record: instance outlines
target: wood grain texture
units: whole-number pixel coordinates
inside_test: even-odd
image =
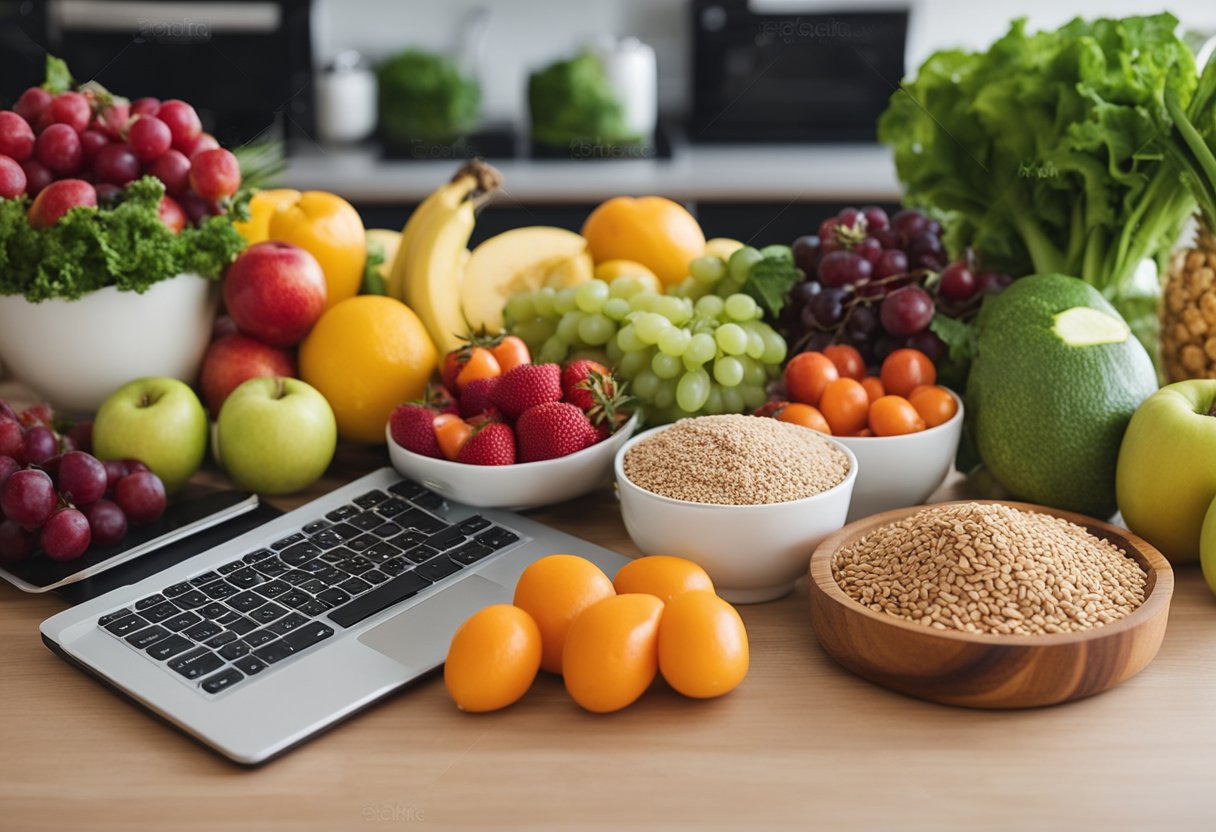
[[[1156,655],[1164,637],[1174,583],[1171,566],[1157,550],[1130,532],[1078,514],[1016,502],[1003,503],[1018,508],[1064,518],[1126,551],[1147,573],[1144,603],[1125,618],[1090,630],[1052,635],[978,635],[952,630],[938,630],[865,607],[848,596],[834,580],[830,563],[835,552],[874,530],[915,513],[919,508],[895,509],[854,522],[821,542],[810,561],[811,620],[815,635],[826,652],[847,669],[884,687],[931,701],[975,708],[1031,708],[1083,698],[1106,690],[1139,673]]]
[[[252,771],[236,767],[161,724],[52,655],[38,639],[37,623],[65,607],[56,596],[31,596],[0,584],[0,832],[147,832],[465,830],[753,830],[774,829],[1026,832],[1065,830],[1207,832],[1216,826],[1211,774],[1216,768],[1216,602],[1195,566],[1179,568],[1168,630],[1158,657],[1145,672],[1101,696],[1048,709],[985,711],[945,707],[893,693],[844,671],[819,647],[811,631],[805,585],[783,600],[739,608],[751,642],[751,672],[739,689],[720,699],[701,702],[682,699],[660,683],[632,707],[612,716],[590,716],[572,704],[557,679],[544,675],[521,702],[501,712],[476,716],[457,713],[436,676],[422,681],[269,765]],[[624,553],[634,554],[610,492],[605,491],[530,516]],[[328,477],[297,503],[385,460],[384,450],[343,447]],[[968,496],[957,478],[934,497],[940,501]]]

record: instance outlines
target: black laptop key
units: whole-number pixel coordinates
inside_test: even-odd
[[[378,569],[372,569],[362,573],[358,576],[374,585],[382,583],[388,579],[388,575]]]
[[[176,672],[198,658],[206,655],[211,652],[204,647],[195,647],[195,648],[177,655],[167,662],[167,666]]]
[[[499,527],[493,527],[475,536],[477,541],[496,548],[502,548],[519,540],[518,535],[506,529]]]
[[[234,585],[244,590],[261,583],[267,579],[249,567],[227,575],[227,580]]]
[[[159,594],[155,594],[144,598],[135,603],[134,610],[138,612],[157,605],[165,601],[164,595]]]
[[[171,602],[165,601],[140,613],[144,618],[153,623],[158,623],[168,618],[175,616],[181,611],[176,605]]]
[[[311,540],[313,543],[323,548],[331,548],[340,545],[344,539],[344,536],[334,531],[333,528],[328,528],[313,536]]]
[[[379,539],[370,533],[365,533],[349,540],[346,543],[347,547],[357,552],[361,552],[369,548],[379,542]]]
[[[232,596],[239,592],[238,588],[225,581],[216,581],[203,588],[203,592],[210,598],[214,600],[222,600]]]
[[[225,630],[206,641],[206,645],[215,649],[235,641],[239,635],[230,630]]]
[[[172,668],[186,679],[198,679],[211,673],[223,666],[224,662],[220,657],[210,651],[206,651],[204,655],[199,656],[183,666]]]
[[[140,615],[131,614],[115,620],[105,625],[105,629],[114,635],[122,637],[128,635],[146,627],[149,622]]]
[[[176,632],[179,632],[200,622],[202,618],[194,612],[185,611],[171,618],[166,619],[161,623],[167,628]]]
[[[213,602],[195,610],[200,615],[209,620],[213,620],[221,618],[229,613],[229,608],[222,604],[217,602]]]
[[[394,558],[380,565],[380,570],[389,575],[397,575],[403,572],[409,567],[409,563],[403,558]]]
[[[298,586],[312,579],[311,574],[298,570],[293,570],[283,574],[280,579],[293,586]]]
[[[244,636],[243,641],[251,647],[255,649],[279,637],[265,628],[262,628]]]
[[[397,497],[393,497],[378,505],[375,510],[382,516],[391,518],[405,511],[409,508],[409,504]]]
[[[300,585],[299,589],[310,594],[315,595],[320,592],[322,592],[329,588],[329,584],[316,578],[312,578],[307,582]]]
[[[412,571],[408,571],[378,586],[346,605],[329,613],[328,618],[343,627],[349,627],[416,594],[431,585],[430,581]]]
[[[252,655],[248,655],[233,661],[232,665],[248,676],[254,675],[262,671],[267,665],[259,659]]]
[[[457,527],[452,526],[429,537],[425,544],[441,551],[451,548],[465,540],[465,536]]]
[[[356,575],[373,567],[373,562],[367,557],[360,555],[355,555],[336,564],[337,568],[351,574]]]
[[[172,598],[190,591],[193,587],[187,582],[182,582],[169,587],[163,591],[167,597]]]
[[[219,655],[225,659],[231,661],[237,659],[250,653],[251,649],[249,645],[243,641],[239,640],[234,640],[220,647],[218,651]]]
[[[273,556],[274,552],[271,550],[266,548],[262,548],[244,556],[242,560],[247,564],[253,564]]]
[[[448,557],[457,562],[464,565],[469,565],[493,553],[494,549],[481,543],[471,541],[448,553]]]
[[[270,602],[250,613],[250,618],[256,622],[264,624],[274,621],[286,614],[288,610],[280,605]]]
[[[411,499],[419,494],[423,493],[425,490],[422,486],[410,480],[404,480],[389,487],[388,490],[394,494],[398,495],[407,499]]]
[[[104,627],[111,623],[132,614],[132,609],[124,608],[102,616],[98,620],[98,625]]]
[[[373,512],[368,511],[355,516],[347,520],[349,524],[362,531],[368,531],[380,525],[384,522],[383,518]]]
[[[418,566],[414,571],[423,577],[433,582],[439,581],[459,571],[461,564],[455,562],[446,556],[446,554],[432,559]]]
[[[321,615],[333,607],[321,601],[312,599],[302,605],[297,609],[300,613],[311,618]]]
[[[486,528],[492,525],[490,521],[480,515],[476,515],[461,522],[458,526],[459,530],[464,534],[469,535]]]
[[[204,621],[183,631],[183,635],[201,643],[219,634],[223,631],[221,626],[212,621]]]
[[[221,575],[226,575],[244,567],[245,563],[241,560],[237,560],[225,564],[217,568],[217,572]]]
[[[413,508],[393,519],[397,523],[406,529],[415,529],[426,534],[433,534],[443,530],[448,525],[441,520],[417,508]]]
[[[219,579],[219,574],[214,571],[210,571],[189,580],[191,584],[196,587],[201,587],[208,583]]]
[[[312,575],[325,569],[329,568],[330,565],[318,558],[307,562],[299,566],[300,570]]]
[[[347,518],[360,513],[360,509],[356,506],[348,504],[339,507],[327,513],[326,517],[335,522],[339,522]]]
[[[313,558],[324,550],[321,547],[310,541],[305,541],[295,544],[282,551],[279,555],[279,558],[288,565],[295,566]]]
[[[402,549],[409,549],[425,542],[429,535],[424,532],[416,530],[410,530],[390,540],[389,543]]]
[[[240,681],[245,678],[244,674],[233,668],[228,668],[218,673],[214,674],[206,679],[201,683],[201,687],[206,693],[215,694],[227,689],[231,687]]]
[[[314,577],[319,580],[328,585],[332,585],[340,583],[349,577],[349,573],[337,568],[328,565],[327,568],[315,573]]]
[[[360,507],[365,509],[370,508],[383,502],[390,499],[389,495],[380,490],[373,490],[357,497],[352,502]]]
[[[428,545],[419,545],[405,552],[404,557],[411,562],[416,564],[424,562],[432,558],[440,551]]]
[[[257,587],[254,591],[267,598],[274,598],[290,590],[292,585],[280,580],[275,580],[261,586]]]
[[[337,587],[342,590],[353,595],[357,595],[370,589],[372,585],[368,582],[358,577],[350,577],[350,578],[338,584]]]
[[[294,652],[299,652],[333,635],[335,631],[330,627],[322,622],[314,621],[303,626],[284,636],[282,640],[285,644],[291,647]]]
[[[191,591],[181,594],[174,599],[174,603],[179,607],[187,609],[204,605],[208,603],[210,599],[202,592],[196,589],[192,589]]]
[[[227,600],[227,602],[230,607],[242,613],[247,613],[260,606],[265,603],[265,599],[261,596],[251,591],[246,591],[238,594]]]
[[[188,639],[178,634],[174,634],[157,641],[145,649],[146,653],[153,658],[159,660],[165,660],[196,646]]]
[[[401,551],[398,547],[388,542],[383,541],[371,547],[363,552],[363,556],[373,563],[381,563],[401,553]]]
[[[234,612],[231,617],[227,617],[219,622],[229,630],[239,635],[244,635],[257,628],[257,624],[250,619]]]
[[[405,531],[401,526],[393,522],[385,522],[372,529],[370,533],[375,536],[384,540],[391,538]]]
[[[325,520],[316,520],[303,526],[302,530],[305,534],[310,535],[314,534],[328,527],[331,524]]]
[[[294,612],[267,626],[266,629],[279,635],[283,635],[294,630],[298,627],[308,623],[308,619],[302,615]]]
[[[289,571],[291,567],[277,557],[270,559],[264,560],[255,565],[255,569],[260,573],[270,578],[276,578]]]
[[[427,491],[412,500],[415,504],[429,510],[435,510],[439,509],[445,505],[445,501],[443,497],[433,492]]]
[[[333,607],[340,606],[350,600],[350,595],[335,587],[331,587],[323,592],[317,594],[317,599]]]
[[[311,600],[311,595],[296,588],[294,588],[276,598],[277,602],[292,608],[298,608],[304,604]]]
[[[126,636],[126,641],[137,649],[143,649],[170,635],[170,631],[157,625],[153,625]]]
[[[285,549],[292,545],[305,539],[302,533],[297,532],[280,539],[271,544],[270,548],[276,551],[280,551]]]
[[[276,663],[290,656],[295,651],[292,647],[281,639],[253,651],[254,655],[269,665]]]

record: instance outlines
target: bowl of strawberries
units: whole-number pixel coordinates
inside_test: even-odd
[[[603,364],[582,358],[566,365],[521,363],[506,370],[456,374],[447,385],[431,389],[424,400],[401,405],[392,413],[386,431],[391,462],[395,470],[449,499],[474,506],[519,510],[557,503],[578,497],[608,482],[615,454],[636,430],[640,417],[629,408],[623,385]],[[477,366],[477,359],[466,360],[465,366]]]

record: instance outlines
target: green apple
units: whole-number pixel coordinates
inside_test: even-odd
[[[216,455],[236,485],[263,495],[287,494],[307,488],[324,474],[334,455],[337,438],[335,417],[327,400],[313,387],[297,378],[261,377],[245,381],[232,392],[222,405],[218,418]]]
[[[1159,549],[1173,563],[1196,562],[1200,555],[1200,536],[1206,514],[1216,495],[1216,385],[1216,380],[1189,380],[1165,386],[1144,401],[1133,416],[1122,441],[1116,472],[1117,503],[1127,527]]]
[[[201,466],[207,447],[207,417],[200,401],[191,388],[180,380],[164,377],[147,377],[130,382],[112,393],[102,405],[95,418],[93,432],[93,452],[101,460],[133,458],[145,463],[163,482],[168,493],[176,492]]]
[[[1200,556],[1202,571],[1206,581],[1212,592],[1216,595],[1216,499],[1206,513],[1200,537]]]

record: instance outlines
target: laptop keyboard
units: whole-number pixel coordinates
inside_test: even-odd
[[[338,628],[348,628],[458,574],[461,570],[519,541],[519,535],[478,515],[451,525],[431,512],[443,506],[443,498],[406,479],[384,491],[372,490],[320,517],[312,517],[300,530],[211,570],[99,618],[98,626],[196,685],[204,694],[218,694],[332,637]]]

